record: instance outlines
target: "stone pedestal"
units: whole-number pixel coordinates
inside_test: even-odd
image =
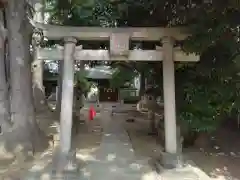
[[[185,166],[184,165],[184,161],[181,153],[171,154],[172,153],[162,152],[160,160],[160,163],[164,168],[169,169],[177,168]]]
[[[152,135],[157,135],[157,131],[155,123],[155,113],[151,110],[149,110],[148,113],[148,120],[150,121],[149,128],[149,133],[147,134]]]
[[[171,169],[184,167],[185,164],[184,159],[182,153],[182,144],[183,138],[181,136],[180,129],[179,125],[176,130],[177,130],[177,152],[175,153],[170,153],[165,151],[161,152],[160,157],[157,161],[156,164],[158,170],[161,166],[162,167],[165,169]]]
[[[68,153],[61,152],[61,150],[57,150],[53,158],[53,165],[52,174],[52,178],[59,178],[59,179],[63,178],[63,179],[67,177],[72,178],[76,176],[77,178],[78,174],[78,166],[76,158],[76,152],[74,151],[72,151]]]

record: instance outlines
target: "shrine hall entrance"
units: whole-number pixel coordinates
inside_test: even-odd
[[[118,89],[114,88],[112,88],[100,87],[99,90],[99,101],[102,102],[117,102],[118,100]]]

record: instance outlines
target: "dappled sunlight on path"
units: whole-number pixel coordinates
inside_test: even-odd
[[[124,129],[123,126],[117,117],[111,117],[109,112],[102,112],[100,120],[103,129],[103,133],[101,143],[99,148],[92,157],[92,162],[88,164],[85,168],[82,169],[82,173],[84,179],[89,179],[93,180],[98,179],[131,179],[147,180],[156,179],[156,175],[155,174],[148,165],[147,161],[136,160],[134,152],[129,138],[127,133]]]
[[[148,128],[147,124],[139,123],[139,120],[127,127],[126,126],[126,118],[129,118],[130,114],[115,113],[114,115],[111,114],[112,106],[108,104],[103,104],[99,109],[96,118],[92,121],[88,121],[88,107],[80,113],[85,114],[84,117],[80,117],[81,121],[78,131],[78,133],[73,139],[73,149],[76,149],[76,156],[79,167],[79,171],[64,174],[64,179],[75,180],[79,179],[84,180],[132,180],[167,180],[190,179],[194,180],[204,176],[199,180],[207,180],[204,174],[194,167],[189,167],[180,169],[168,170],[164,170],[158,174],[156,172],[151,161],[159,156],[161,148],[157,150],[155,147],[159,144],[150,141],[150,137],[144,139],[144,133],[141,135],[135,132],[138,128],[134,130],[133,126],[138,126],[146,129]],[[52,160],[55,153],[54,148],[44,153],[37,159],[34,162],[27,171],[24,180],[46,180],[55,179],[52,177],[53,167]],[[53,123],[49,125],[49,132],[52,131]],[[153,147],[156,151],[153,156]]]

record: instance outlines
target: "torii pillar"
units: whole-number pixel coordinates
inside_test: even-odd
[[[163,45],[163,75],[164,105],[164,115],[165,123],[164,121],[165,127],[165,148],[166,152],[174,154],[177,153],[177,145],[176,124],[176,116],[175,87],[175,73],[173,51],[174,40],[170,37],[165,37],[162,39]]]
[[[75,49],[77,41],[78,40],[73,37],[68,37],[64,38],[64,50],[63,57],[64,55],[62,86],[63,87],[62,92],[61,108],[60,117],[60,145],[58,153],[57,152],[53,158],[53,175],[61,176],[63,175],[65,171],[70,171],[77,170],[77,164],[75,163],[76,157],[75,151],[72,150],[72,111],[73,101],[74,79],[74,60]]]
[[[72,112],[73,102],[74,82],[74,57],[75,49],[77,41],[74,37],[68,37],[63,39],[65,43],[64,46],[64,62],[63,66],[62,93],[61,107],[60,118],[60,148],[62,153],[66,153],[67,154],[69,153],[71,149],[71,145],[72,133],[71,134],[72,128]]]
[[[176,117],[176,110],[175,89],[175,67],[174,60],[175,62],[174,55],[174,39],[171,37],[164,37],[163,39],[162,37],[163,49],[163,83],[164,105],[164,111],[165,145],[165,152],[163,152],[162,157],[162,164],[167,168],[173,168],[179,165],[182,165],[181,159],[181,153],[179,148],[179,144],[177,134],[178,133]]]

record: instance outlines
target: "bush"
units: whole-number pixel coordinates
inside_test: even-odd
[[[237,59],[230,59],[231,54],[226,47],[219,46],[210,48],[201,57],[201,61],[195,64],[182,64],[177,66],[176,77],[176,87],[177,109],[178,117],[182,124],[191,131],[198,132],[213,132],[221,123],[222,118],[228,116],[232,111],[238,107],[239,101],[239,91],[238,82],[239,76],[236,74],[240,71],[237,65]]]

